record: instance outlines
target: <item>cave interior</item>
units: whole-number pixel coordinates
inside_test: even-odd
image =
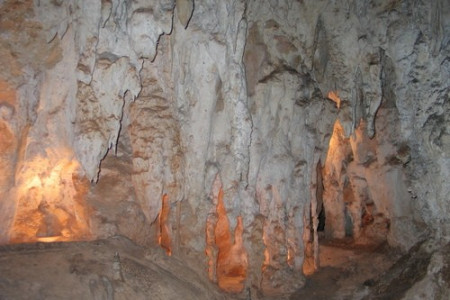
[[[316,0],[92,0],[1,0],[0,5],[0,241],[0,299],[174,299],[450,299],[450,32],[450,2],[446,0],[419,1],[413,0],[342,1]]]

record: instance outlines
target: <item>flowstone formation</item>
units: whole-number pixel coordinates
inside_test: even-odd
[[[304,285],[304,275],[320,268],[318,227],[328,239],[349,237],[361,245],[384,243],[405,251],[417,242],[432,236],[444,242],[449,240],[450,146],[450,4],[446,0],[420,1],[242,0],[30,1],[0,0],[0,243],[88,240],[124,235],[143,247],[162,247],[168,255],[182,258],[189,266],[227,292],[250,297],[289,295]]]

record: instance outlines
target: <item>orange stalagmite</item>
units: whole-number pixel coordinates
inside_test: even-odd
[[[171,232],[168,224],[168,220],[170,211],[170,205],[169,198],[167,194],[164,194],[162,198],[162,204],[161,211],[159,215],[159,229],[158,242],[160,246],[164,249],[165,249],[167,255],[170,256],[172,252],[171,247]]]
[[[337,149],[340,143],[344,138],[345,140],[345,135],[344,130],[339,120],[336,120],[336,121],[333,128],[333,133],[330,139],[329,144],[329,148],[327,156],[327,159],[332,156]]]
[[[243,232],[243,223],[241,215],[237,219],[237,223],[234,234],[234,243],[232,242],[228,219],[225,207],[223,201],[223,191],[221,187],[218,196],[218,201],[216,209],[218,217],[215,229],[215,242],[218,249],[217,265],[216,268],[217,281],[220,288],[228,292],[232,292],[237,293],[243,290],[246,277],[248,263],[247,254],[243,244],[242,236]]]
[[[231,239],[231,234],[229,230],[229,223],[225,207],[223,201],[223,189],[221,188],[218,195],[218,203],[216,209],[218,217],[218,220],[216,224],[215,231],[215,235],[216,239],[215,240],[216,244],[219,249],[228,250],[232,246]],[[220,251],[219,253],[219,259],[220,257]]]

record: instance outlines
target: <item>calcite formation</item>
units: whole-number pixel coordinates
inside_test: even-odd
[[[450,183],[450,59],[450,3],[444,0],[423,1],[239,0],[161,0],[57,1],[5,0],[0,3],[0,243],[101,239],[119,234],[147,247],[163,247],[167,254],[180,257],[227,292],[270,296],[287,295],[304,285],[304,260],[311,257],[313,269],[319,268],[317,228],[324,228],[326,238],[352,237],[359,244],[376,244],[384,241],[405,251],[418,241],[431,236],[444,242],[450,239]]]

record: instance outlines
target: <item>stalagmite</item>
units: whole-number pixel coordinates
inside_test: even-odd
[[[172,252],[171,239],[170,220],[168,220],[169,215],[170,211],[170,203],[167,193],[162,198],[162,202],[161,211],[159,214],[159,227],[158,242],[161,247],[166,250],[166,254],[170,256]]]

